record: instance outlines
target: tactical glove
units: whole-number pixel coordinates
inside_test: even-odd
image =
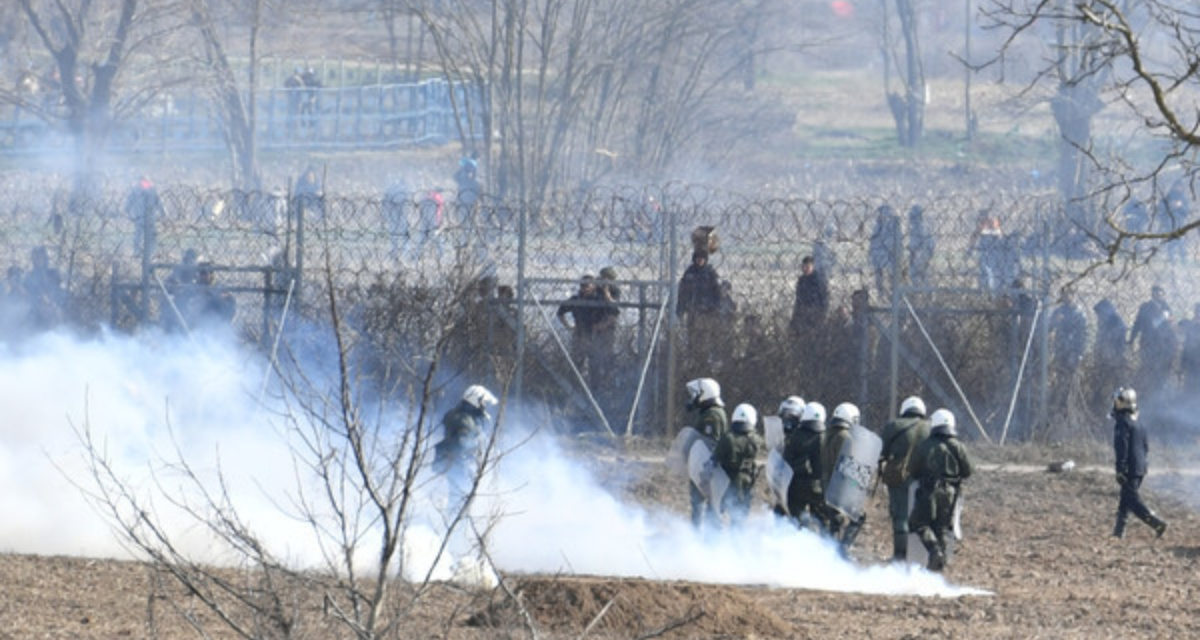
[[[1116,476],[1116,480],[1119,485],[1123,486],[1127,483],[1127,478],[1125,474],[1117,472]]]

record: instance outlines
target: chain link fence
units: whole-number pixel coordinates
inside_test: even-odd
[[[749,197],[692,186],[602,189],[557,195],[542,203],[503,202],[436,191],[331,194],[312,192],[243,193],[161,185],[151,216],[130,188],[97,187],[84,196],[67,185],[29,181],[8,184],[0,225],[10,285],[4,319],[11,331],[32,331],[56,321],[90,332],[106,326],[131,331],[185,320],[167,285],[189,249],[212,268],[217,288],[236,305],[232,322],[246,339],[268,346],[288,305],[299,315],[318,316],[330,289],[360,301],[405,300],[408,310],[432,290],[421,286],[455,274],[476,282],[470,296],[457,301],[466,318],[456,342],[448,346],[444,370],[499,386],[512,379],[523,395],[544,401],[560,429],[667,435],[679,427],[683,381],[710,376],[722,383],[727,404],[750,402],[767,414],[793,393],[827,403],[856,402],[870,427],[883,423],[904,395],[917,394],[959,413],[964,433],[994,441],[1100,436],[1110,389],[1141,370],[1136,343],[1117,363],[1097,360],[1095,304],[1106,298],[1129,325],[1156,282],[1164,287],[1167,301],[1180,311],[1192,307],[1197,256],[1189,244],[1173,264],[1159,258],[1132,272],[1103,264],[1102,238],[1075,224],[1049,196],[1016,191],[922,197],[811,199]],[[558,321],[559,306],[578,290],[580,278],[607,269],[604,282],[620,289],[618,326],[601,357],[582,358],[570,332]],[[724,299],[700,332],[676,312],[673,297],[693,250],[693,229],[711,226],[720,244],[709,260],[724,285]],[[42,317],[18,303],[21,283],[36,247],[43,247],[62,279],[57,315]],[[793,321],[796,283],[808,255],[828,282],[828,308]],[[1067,329],[1053,320],[1065,287],[1086,319],[1082,350],[1067,345]],[[1177,357],[1154,365],[1167,372],[1162,388],[1187,386],[1187,372]],[[378,331],[409,332],[395,317],[371,325]],[[1172,319],[1182,344],[1190,326]]]

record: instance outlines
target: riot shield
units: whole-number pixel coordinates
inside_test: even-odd
[[[781,507],[786,514],[788,509],[787,498],[789,486],[794,472],[784,459],[779,450],[771,449],[768,454],[766,465],[766,476],[768,487],[775,504]]]
[[[665,462],[668,470],[678,477],[684,478],[688,477],[689,454],[693,443],[701,437],[699,432],[691,427],[684,427],[676,436],[666,456]]]
[[[777,416],[763,416],[765,441],[769,450],[782,451],[785,444],[785,437],[782,420]]]
[[[691,481],[701,492],[714,510],[719,512],[722,500],[730,484],[729,478],[716,462],[712,455],[712,448],[703,438],[694,441],[690,449],[688,459],[688,474]]]
[[[882,442],[878,435],[859,425],[854,425],[851,429],[851,439],[844,444],[838,458],[825,493],[827,503],[853,518],[860,518],[865,511],[866,502],[872,485],[882,447]]]

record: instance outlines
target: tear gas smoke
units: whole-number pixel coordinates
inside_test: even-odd
[[[0,351],[0,400],[7,411],[0,425],[0,483],[7,498],[0,502],[0,548],[8,552],[128,557],[110,523],[98,514],[80,492],[94,487],[76,430],[86,427],[129,486],[152,502],[197,557],[220,561],[193,522],[181,514],[170,515],[166,501],[154,495],[176,486],[163,463],[181,457],[215,487],[216,470],[226,475],[236,509],[278,554],[315,567],[321,559],[312,531],[289,512],[297,468],[289,442],[258,403],[266,362],[221,340],[201,336],[195,341],[106,335],[85,342],[52,332]],[[841,560],[831,543],[759,514],[738,533],[701,537],[683,515],[623,503],[548,439],[538,437],[513,449],[490,475],[472,509],[474,522],[495,524],[487,538],[490,557],[501,571],[567,573],[778,586],[886,594],[955,595],[980,592],[950,586],[939,576],[893,566],[856,567]],[[435,513],[416,513],[405,547],[410,573],[426,571],[437,544]],[[482,571],[467,547],[452,545],[432,577],[481,582]],[[507,420],[504,432],[515,432],[519,420]],[[427,510],[437,497],[424,496]]]

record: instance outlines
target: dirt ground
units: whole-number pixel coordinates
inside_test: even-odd
[[[1156,540],[1149,528],[1133,522],[1125,540],[1109,537],[1118,488],[1103,459],[1083,464],[1071,473],[1049,473],[1040,459],[1019,464],[1003,455],[984,453],[984,468],[967,486],[969,505],[963,517],[966,538],[947,576],[952,583],[988,590],[994,595],[945,598],[874,596],[749,586],[712,585],[586,576],[505,575],[506,588],[519,596],[529,619],[522,616],[503,587],[483,592],[436,584],[408,618],[408,626],[396,637],[473,639],[502,637],[539,638],[1116,638],[1189,638],[1200,622],[1200,580],[1196,572],[1200,549],[1200,517],[1186,506],[1200,479],[1189,473],[1158,472],[1147,480],[1146,498],[1172,525],[1162,540]],[[8,554],[0,557],[0,638],[155,638],[198,637],[180,613],[197,610],[184,592],[159,582],[145,566],[131,562]],[[628,498],[683,511],[687,493],[645,452],[589,456],[597,471],[630,479],[618,489]],[[853,553],[858,564],[878,564],[891,554],[883,491],[872,502],[868,523]],[[318,622],[298,637],[334,637],[329,627]],[[319,619],[323,609],[313,602],[310,615]]]

